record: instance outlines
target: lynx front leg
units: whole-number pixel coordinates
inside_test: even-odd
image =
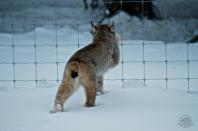
[[[98,76],[97,79],[97,93],[98,91],[101,95],[104,94],[103,83],[103,76]]]

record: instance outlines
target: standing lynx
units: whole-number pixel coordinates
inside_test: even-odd
[[[105,25],[107,24],[95,26],[91,21],[93,37],[93,42],[87,46],[77,51],[69,60],[65,68],[63,79],[60,85],[55,99],[54,108],[51,112],[53,113],[64,110],[63,107],[64,103],[78,88],[80,84],[84,87],[86,96],[86,101],[85,106],[87,107],[91,107],[95,105],[95,103],[96,95],[97,91],[102,94],[104,93],[103,88],[103,76],[105,72],[109,69],[115,66],[119,63],[119,55],[120,57],[119,48],[119,39],[118,35],[115,31],[115,27],[113,23],[113,25]]]

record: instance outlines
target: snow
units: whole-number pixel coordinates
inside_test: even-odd
[[[50,88],[24,89],[14,89],[0,90],[0,101],[1,105],[0,112],[0,131],[41,131],[45,130],[52,131],[56,130],[61,131],[70,130],[75,131],[82,130],[93,131],[91,130],[99,131],[103,130],[106,131],[113,130],[118,131],[123,130],[127,131],[136,130],[146,131],[151,130],[171,130],[180,131],[185,130],[196,131],[198,127],[197,123],[198,121],[198,97],[196,93],[189,94],[172,90],[167,90],[157,87],[143,86],[143,83],[135,81],[133,82],[125,82],[122,88],[115,82],[105,82],[105,94],[97,96],[96,106],[92,108],[88,108],[84,107],[84,91],[81,87],[65,104],[65,111],[61,113],[51,114],[49,112],[53,105],[53,101],[57,88]],[[194,126],[184,129],[178,125],[179,119],[182,115],[189,115],[192,119]]]

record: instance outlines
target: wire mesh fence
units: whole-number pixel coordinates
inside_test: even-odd
[[[39,82],[48,81],[59,83],[62,78],[63,68],[66,63],[65,59],[59,58],[63,56],[58,55],[61,51],[65,51],[65,57],[69,57],[72,53],[67,53],[67,50],[70,49],[74,52],[79,48],[85,46],[80,37],[82,35],[79,29],[80,24],[79,20],[74,23],[77,26],[74,39],[75,42],[59,41],[60,30],[62,25],[58,23],[56,15],[56,7],[53,11],[55,15],[54,18],[54,24],[45,24],[52,27],[53,32],[47,39],[43,40],[39,40],[42,35],[40,35],[38,30],[39,26],[35,21],[24,25],[23,23],[17,23],[13,20],[9,23],[4,23],[5,28],[10,28],[11,33],[8,35],[11,37],[6,37],[8,43],[1,43],[0,48],[5,52],[6,56],[1,56],[0,65],[2,67],[1,72],[2,76],[9,75],[9,77],[1,77],[0,82],[9,82],[13,83],[13,87],[17,87],[17,83],[22,82],[29,82],[37,88]],[[142,40],[138,41],[127,41],[122,39],[122,35],[126,32],[123,30],[122,13],[118,16],[120,17],[120,21],[115,22],[116,27],[119,28],[119,32],[121,36],[121,43],[120,47],[121,55],[120,63],[119,67],[118,76],[114,78],[108,77],[104,80],[112,80],[119,81],[122,83],[129,80],[133,81],[134,80],[142,81],[145,85],[149,81],[163,81],[165,88],[169,88],[169,82],[177,80],[185,81],[186,89],[187,93],[191,91],[191,83],[195,81],[198,82],[198,78],[195,71],[198,60],[192,53],[198,47],[198,43],[178,42],[173,43],[169,42],[163,42],[147,41],[144,37],[145,28],[144,20],[142,20]],[[27,43],[20,43],[21,37],[17,38],[16,30],[23,30],[25,26],[29,26],[32,30],[30,35],[23,37],[30,37]],[[140,1],[113,1],[121,5],[121,11],[123,2],[131,3],[132,2],[138,2],[142,3],[142,17],[143,15],[143,6],[144,2],[152,2],[150,1]],[[53,77],[41,78],[44,73],[48,74],[49,71]],[[109,3],[109,1],[94,1],[94,3]],[[47,58],[49,52],[53,52],[53,58]],[[17,57],[27,57],[26,61],[21,60]],[[142,73],[137,73],[133,75],[133,70],[138,70]],[[188,22],[188,11],[186,7],[186,18]],[[36,10],[36,6],[33,2],[34,11]],[[44,71],[42,70],[48,66],[48,70]],[[42,59],[41,56],[44,56],[48,59]],[[156,70],[155,72],[155,68],[160,68],[162,70]],[[53,41],[49,40],[53,36]],[[52,4],[56,5],[58,3],[55,2]],[[32,56],[28,58],[28,54]],[[9,71],[5,71],[5,70],[9,68]],[[178,51],[179,52],[178,57],[177,56]],[[153,56],[151,54],[154,52]],[[32,77],[27,77],[30,75]],[[8,59],[10,60],[3,60]]]

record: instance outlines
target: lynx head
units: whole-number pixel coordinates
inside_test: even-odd
[[[115,26],[113,21],[112,25],[103,24],[101,25],[94,25],[92,21],[91,22],[92,29],[91,33],[94,34],[99,31],[106,31],[110,33],[115,33]]]
[[[115,28],[115,26],[113,22],[111,25],[104,24],[100,25],[94,25],[92,21],[91,22],[92,29],[91,32],[92,33],[94,37],[104,37],[102,36],[111,37],[115,37],[116,33]]]
[[[120,41],[120,38],[117,32],[116,33],[114,22],[110,25],[106,24],[96,25],[95,26],[91,20],[91,24],[92,28],[91,33],[93,34],[93,38],[94,40],[105,39],[105,38],[108,39],[115,40],[118,45]]]

